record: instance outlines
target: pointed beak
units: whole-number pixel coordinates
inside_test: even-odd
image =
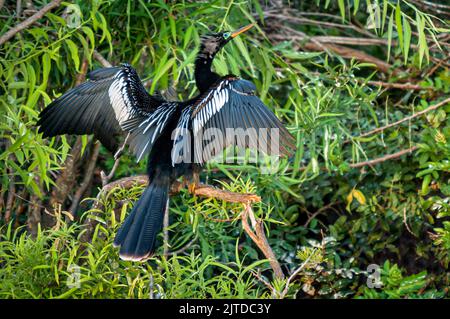
[[[240,34],[247,31],[247,30],[251,29],[254,25],[253,22],[252,24],[250,24],[239,29],[233,32],[232,31],[231,38],[234,38]]]

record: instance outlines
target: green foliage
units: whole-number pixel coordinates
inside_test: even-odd
[[[60,219],[58,225],[52,229],[39,231],[35,239],[20,230],[13,231],[10,226],[4,230],[0,244],[0,281],[0,298],[7,298],[216,298],[244,298],[269,297],[268,293],[255,285],[251,271],[267,261],[260,260],[250,264],[236,256],[236,261],[228,263],[219,262],[215,256],[201,257],[200,251],[196,250],[185,256],[175,255],[166,258],[152,258],[148,262],[138,263],[120,260],[116,251],[111,245],[117,226],[105,227],[101,222],[97,225],[91,242],[83,244],[78,226],[67,224]],[[115,218],[111,217],[110,222]]]
[[[421,272],[421,273],[405,277],[397,265],[392,265],[387,261],[386,261],[381,271],[381,282],[383,283],[381,289],[370,289],[366,288],[363,292],[364,298],[379,299],[388,299],[410,298],[441,298],[445,293],[434,290],[430,290],[425,293],[423,291],[427,285],[427,272],[425,271]]]
[[[284,4],[295,19],[283,21],[267,15],[266,6],[257,1],[213,1],[206,3],[182,1],[67,1],[0,47],[0,223],[0,298],[266,298],[283,296],[289,298],[448,298],[450,250],[450,133],[449,104],[406,122],[367,136],[361,134],[403,119],[447,99],[450,91],[450,75],[447,62],[448,44],[440,45],[450,26],[434,12],[408,1],[294,1]],[[254,30],[230,43],[215,59],[214,68],[220,74],[234,73],[255,83],[259,96],[297,138],[297,151],[294,158],[273,163],[226,163],[210,162],[202,178],[229,191],[258,193],[263,202],[253,206],[256,216],[263,221],[269,243],[287,275],[300,270],[286,288],[287,281],[275,279],[269,263],[242,229],[239,217],[243,206],[210,199],[195,198],[185,191],[171,198],[168,250],[176,253],[163,257],[163,246],[148,263],[134,263],[119,260],[117,250],[111,246],[114,233],[142,191],[141,187],[113,190],[94,203],[100,185],[99,170],[109,171],[114,163],[112,155],[102,147],[92,183],[78,211],[80,217],[70,224],[63,220],[68,203],[59,208],[50,206],[56,178],[70,155],[73,138],[65,136],[44,140],[35,125],[39,113],[48,103],[74,85],[87,63],[88,71],[101,67],[92,54],[96,49],[114,65],[127,61],[136,68],[149,92],[176,90],[178,99],[192,98],[196,93],[193,77],[196,50],[202,34],[237,28],[250,22],[259,23]],[[297,39],[302,33],[310,37],[338,37],[373,41],[374,45],[348,46],[382,62],[391,63],[391,72],[380,71],[372,61],[344,58],[332,50],[303,51],[307,39]],[[144,173],[146,162],[136,164],[132,155],[125,151],[114,178]],[[34,239],[21,224],[33,225],[36,207],[40,205],[53,215],[53,224],[40,227]],[[356,169],[351,165],[398,152],[412,146],[419,146],[413,154]],[[6,5],[0,10],[0,35],[15,24],[12,6]],[[367,288],[368,267],[372,264],[380,265],[382,288]],[[397,85],[414,84],[420,88],[399,89],[378,85],[376,81]],[[95,220],[91,240],[85,241],[86,225]],[[83,153],[89,153],[90,138],[83,137]],[[73,178],[81,185],[84,170]],[[41,208],[38,214],[43,221],[49,215]],[[8,208],[8,194],[14,194],[12,206]],[[13,222],[2,220],[8,211]],[[77,277],[81,285],[72,286]]]

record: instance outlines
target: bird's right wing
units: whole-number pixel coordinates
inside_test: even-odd
[[[37,124],[44,137],[49,137],[64,134],[74,134],[79,135],[94,134],[109,151],[114,151],[117,147],[115,135],[127,130],[124,126],[131,120],[135,118],[149,118],[165,101],[148,94],[142,84],[135,70],[129,64],[123,64],[119,67],[103,68],[91,72],[88,76],[89,80],[68,91],[48,105],[40,114]]]
[[[174,146],[172,154],[172,164],[179,163],[185,158],[192,158],[197,163],[202,164],[219,154],[222,150],[230,145],[257,150],[266,155],[288,156],[292,155],[296,148],[295,139],[283,125],[280,121],[264,104],[255,94],[256,88],[253,83],[233,76],[226,76],[213,85],[210,89],[197,99],[188,107],[184,109],[178,123],[177,130],[174,140]],[[192,142],[189,141],[186,131],[193,132]]]

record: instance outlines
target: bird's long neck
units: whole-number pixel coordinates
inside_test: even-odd
[[[212,62],[214,58],[214,55],[208,55],[203,53],[205,52],[200,51],[196,58],[195,67],[195,78],[197,87],[202,94],[207,91],[213,83],[220,79],[219,75],[211,70]]]

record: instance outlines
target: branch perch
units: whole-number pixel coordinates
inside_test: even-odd
[[[261,198],[257,195],[248,193],[246,194],[236,193],[225,190],[219,189],[212,186],[208,185],[201,184],[194,189],[193,194],[202,197],[215,198],[217,199],[235,203],[245,203],[260,202]],[[135,185],[144,186],[148,185],[148,175],[135,175],[137,176],[125,177],[107,184],[100,190],[99,196],[102,194],[109,193],[113,189],[117,187],[130,188]],[[182,187],[182,183],[176,182],[171,187],[170,191],[171,195],[179,193]]]
[[[275,274],[276,278],[280,279],[284,279],[285,277],[280,265],[274,254],[272,249],[268,242],[267,238],[265,235],[263,222],[260,220],[255,218],[254,213],[250,205],[248,203],[244,205],[244,209],[241,215],[242,225],[244,230],[263,253],[268,260]],[[253,231],[248,222],[248,218],[250,218],[254,231]]]

